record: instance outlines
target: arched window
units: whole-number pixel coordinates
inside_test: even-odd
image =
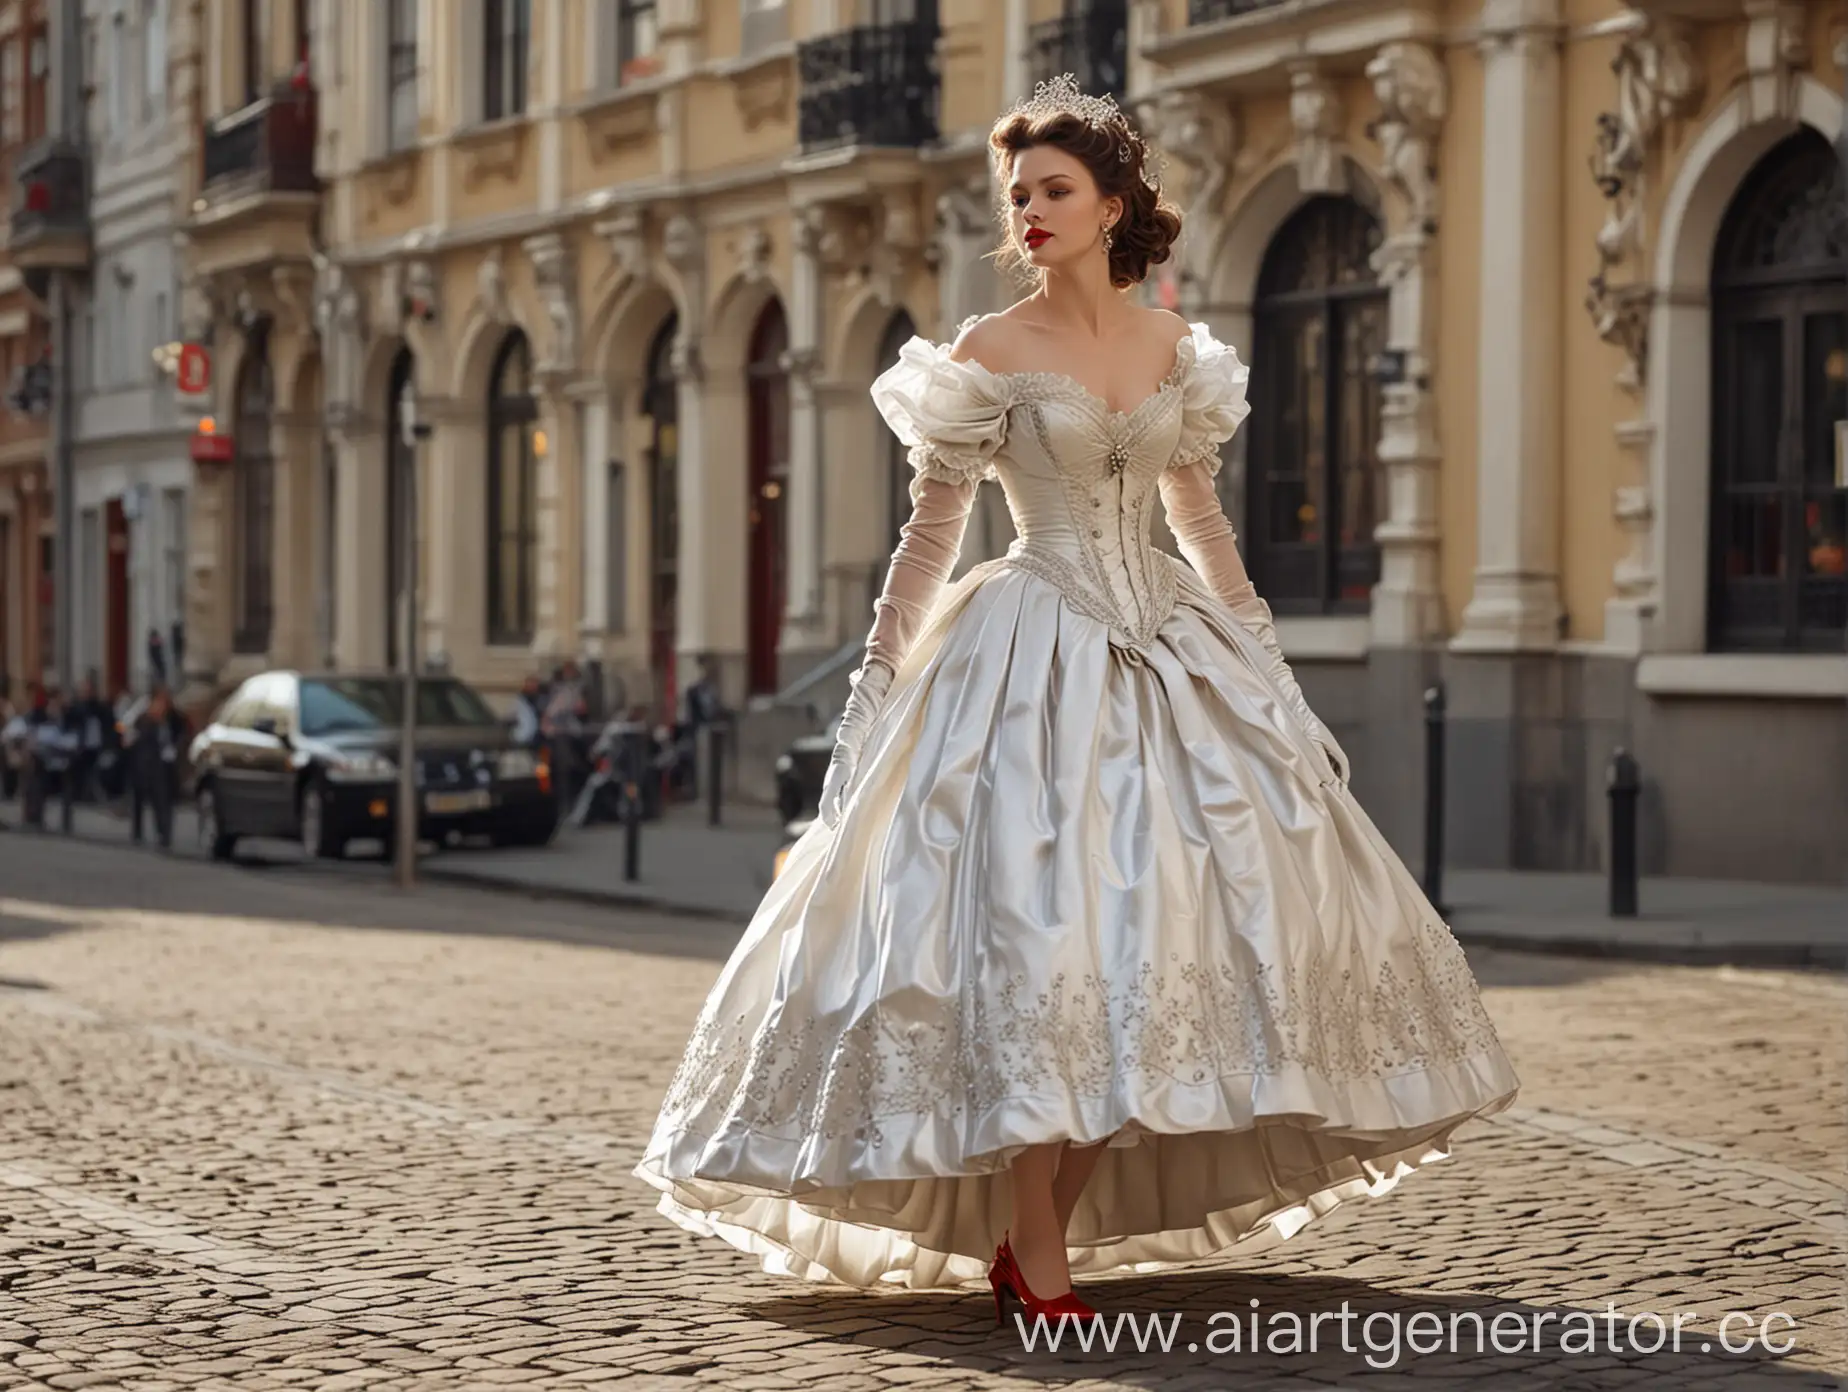
[[[272,621],[272,557],[274,538],[274,467],[271,438],[274,392],[265,331],[258,329],[249,340],[238,378],[234,430],[233,514],[235,570],[233,647],[240,654],[267,653],[270,644]]]
[[[642,410],[650,422],[649,486],[650,528],[650,657],[658,711],[673,713],[677,703],[674,656],[677,632],[679,548],[678,511],[678,386],[673,364],[673,350],[678,330],[677,317],[670,314],[650,344]]]
[[[1247,466],[1246,555],[1255,582],[1278,613],[1365,612],[1381,566],[1374,532],[1386,505],[1378,455],[1382,392],[1372,366],[1387,342],[1387,294],[1376,282],[1369,258],[1382,239],[1379,221],[1350,197],[1321,196],[1311,199],[1277,231],[1261,268],[1255,314],[1255,398]]]
[[[496,358],[491,375],[488,414],[487,522],[488,526],[487,634],[490,645],[529,644],[534,636],[537,556],[537,473],[534,436],[538,410],[532,393],[530,351],[526,337],[517,329],[509,333]]]
[[[911,506],[909,492],[911,473],[907,449],[890,430],[884,430],[882,436],[885,448],[886,512],[889,551],[897,545],[903,524],[908,520]],[[915,326],[908,314],[900,310],[888,324],[880,349],[877,370],[882,373],[897,362],[900,350],[915,334]]]
[[[409,348],[401,348],[391,363],[385,416],[389,423],[386,441],[386,470],[383,486],[385,509],[384,550],[384,603],[387,665],[396,668],[402,651],[399,602],[405,586],[409,536],[407,527],[415,525],[410,516],[415,455],[403,437],[404,392],[412,379],[414,360]]]
[[[1717,240],[1713,279],[1713,414],[1709,586],[1709,645],[1718,650],[1842,651],[1848,622],[1848,492],[1837,485],[1840,454],[1848,449],[1848,219],[1836,156],[1822,136],[1805,129],[1772,149],[1741,183]]]
[[[788,347],[787,325],[781,305],[773,300],[762,312],[751,336],[747,375],[749,391],[748,461],[749,479],[748,659],[751,693],[773,692],[779,684],[779,650],[786,591],[786,518],[789,452],[789,390],[783,359]]]

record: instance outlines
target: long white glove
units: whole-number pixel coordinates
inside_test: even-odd
[[[918,475],[911,485],[913,511],[903,527],[879,598],[862,665],[852,678],[852,691],[844,709],[820,800],[821,819],[830,828],[838,825],[864,745],[891,688],[893,678],[908,653],[956,563],[979,482],[972,480],[953,482],[941,477]]]
[[[1308,705],[1280,648],[1272,612],[1250,581],[1236,546],[1236,535],[1218,499],[1206,464],[1197,463],[1166,470],[1158,480],[1170,528],[1184,557],[1213,594],[1232,611],[1242,625],[1256,637],[1270,658],[1268,676],[1295,715],[1328,757],[1340,784],[1347,785],[1351,767],[1345,752]]]

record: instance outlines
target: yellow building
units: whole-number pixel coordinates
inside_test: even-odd
[[[314,6],[205,0],[206,183],[190,235],[201,294],[216,310],[221,416],[239,457],[201,488],[196,607],[225,680],[260,661],[391,661],[398,522],[418,497],[422,650],[492,691],[569,655],[597,662],[632,703],[667,701],[706,654],[763,752],[792,725],[780,712],[841,689],[904,508],[904,463],[865,390],[909,332],[939,337],[1010,297],[985,258],[996,237],[983,143],[992,116],[1040,75],[1072,68],[1122,96],[1169,152],[1168,186],[1189,217],[1179,260],[1149,293],[1208,323],[1252,361],[1254,412],[1220,475],[1251,566],[1309,694],[1357,757],[1356,787],[1403,850],[1420,839],[1422,691],[1439,677],[1449,689],[1453,864],[1583,868],[1602,860],[1604,763],[1620,743],[1643,761],[1646,865],[1675,872],[1841,880],[1848,837],[1848,576],[1844,576],[1845,276],[1840,173],[1827,145],[1842,125],[1843,10],[1782,0],[1159,0],[1062,6],[1054,0],[402,0]],[[990,489],[964,561],[1006,548],[1006,513]],[[408,450],[393,415],[408,381],[431,438]]]

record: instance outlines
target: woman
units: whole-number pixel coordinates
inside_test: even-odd
[[[856,1284],[951,1285],[982,1277],[1035,1310],[1088,1315],[1069,1277],[1179,1262],[1285,1239],[1344,1200],[1383,1192],[1424,1161],[1444,1158],[1456,1126],[1509,1105],[1518,1086],[1456,942],[1347,790],[1347,758],[1301,697],[1213,490],[1219,447],[1245,418],[1247,369],[1202,327],[1134,304],[1126,292],[1171,251],[1181,220],[1147,178],[1145,144],[1111,103],[1085,97],[1065,78],[998,122],[989,141],[1006,200],[1006,246],[1036,273],[1037,290],[1007,311],[967,325],[951,349],[914,339],[872,389],[880,411],[910,450],[913,502],[843,718],[817,824],[798,842],[708,999],[637,1174],[661,1190],[665,1216],[761,1256],[768,1270]],[[1021,540],[946,589],[978,484],[1000,479]],[[1149,503],[1158,492],[1189,566],[1150,546]]]

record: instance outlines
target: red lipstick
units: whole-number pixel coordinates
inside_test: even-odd
[[[1029,249],[1035,249],[1052,239],[1053,234],[1042,229],[1035,228],[1025,232],[1023,240]]]

